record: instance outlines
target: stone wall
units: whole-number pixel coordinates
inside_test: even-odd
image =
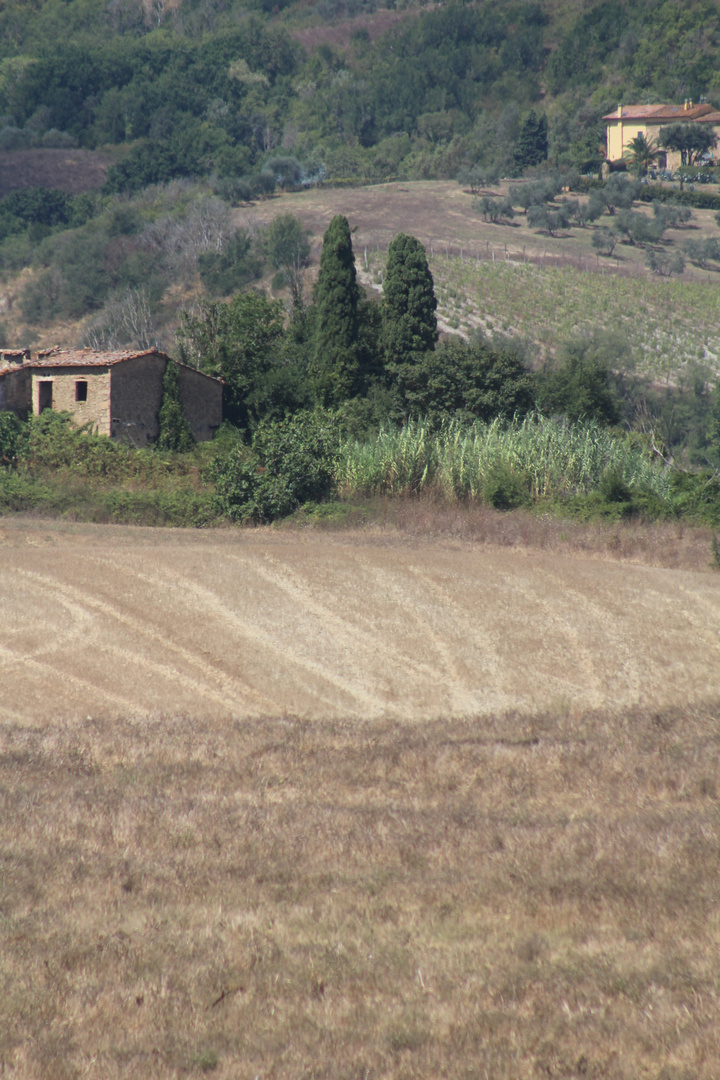
[[[160,354],[151,354],[126,360],[111,367],[111,397],[112,437],[140,448],[156,438],[159,432],[158,416],[162,400],[162,380],[166,363],[165,357]]]
[[[6,410],[15,412],[21,419],[27,419],[31,408],[31,373],[29,369],[20,368],[6,372],[0,376],[0,411]]]
[[[66,411],[72,414],[76,424],[81,425],[91,422],[99,434],[110,435],[110,370],[106,367],[79,367],[33,369],[32,374],[32,410],[37,416],[40,412],[40,402],[41,384],[51,382],[52,386],[52,409],[56,411]],[[86,384],[87,399],[83,401],[78,399],[78,385]]]
[[[222,408],[223,384],[191,368],[179,365],[180,398],[184,414],[196,441],[201,442],[211,440],[222,422]]]

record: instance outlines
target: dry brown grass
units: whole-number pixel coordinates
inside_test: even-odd
[[[473,196],[455,181],[401,181],[362,187],[324,187],[301,192],[285,193],[248,208],[238,209],[235,214],[238,224],[270,222],[279,213],[290,212],[299,216],[314,238],[313,260],[318,261],[323,233],[334,215],[345,214],[354,230],[353,246],[360,269],[365,247],[371,254],[377,247],[382,254],[398,231],[416,235],[436,255],[464,253],[465,258],[489,258],[494,250],[497,259],[511,258],[538,262],[552,266],[570,265],[584,271],[648,276],[645,248],[619,245],[611,259],[599,258],[592,245],[593,228],[572,227],[564,234],[550,237],[528,226],[526,215],[519,212],[511,225],[485,223],[479,213],[472,211]],[[667,230],[666,238],[681,248],[685,240],[703,238],[717,233],[713,210],[693,210],[693,225],[689,228]],[[708,280],[708,273],[688,264],[683,276],[685,280]],[[510,182],[502,181],[490,193],[500,196],[507,194]],[[636,211],[652,216],[647,204],[635,204]]]
[[[505,513],[487,506],[449,505],[427,499],[396,499],[374,509],[379,521],[402,535],[419,539],[452,538],[470,542],[533,551],[545,551],[560,554],[580,554],[650,566],[697,571],[718,570],[713,564],[712,531],[708,526],[688,525],[682,521],[649,523],[638,518],[610,523],[601,521],[585,522],[574,521],[550,514],[541,514],[520,510]]]
[[[33,725],[88,716],[148,718],[159,713],[231,720],[256,715],[421,723],[442,715],[469,718],[517,709],[528,713],[571,701],[575,710],[642,705],[661,708],[720,697],[720,574],[644,565],[582,549],[583,534],[556,537],[557,523],[548,520],[545,550],[533,532],[544,525],[527,516],[478,514],[444,519],[448,532],[433,537],[408,504],[405,535],[388,522],[360,530],[335,531],[252,529],[196,530],[140,528],[4,519],[0,531],[0,721]],[[636,539],[646,560],[653,540],[649,531]],[[617,545],[631,549],[633,534],[616,531]],[[683,543],[668,533],[668,556]]]
[[[0,1075],[18,1079],[178,1077],[206,1072],[229,1078],[505,1078],[570,1077],[679,1080],[720,1075],[720,923],[717,910],[720,873],[720,707],[687,710],[511,715],[410,726],[399,723],[307,722],[291,719],[223,723],[178,717],[142,722],[91,719],[37,729],[4,725],[0,758]]]

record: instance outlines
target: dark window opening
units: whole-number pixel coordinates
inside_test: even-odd
[[[52,409],[53,405],[53,380],[45,380],[39,382],[39,414],[48,409]]]
[[[88,386],[87,381],[82,380],[80,381],[76,381],[75,386],[75,398],[76,402],[82,402],[87,401],[87,394]]]

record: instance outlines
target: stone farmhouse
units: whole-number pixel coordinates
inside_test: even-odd
[[[602,118],[607,122],[606,135],[606,157],[609,162],[615,162],[622,159],[632,140],[641,133],[648,142],[657,142],[661,129],[675,123],[707,125],[711,126],[720,143],[720,112],[708,103],[694,105],[692,101],[686,101],[682,106],[666,105],[618,105],[618,109]],[[659,153],[658,164],[660,168],[677,169],[681,164],[681,156],[679,152],[668,151]]]
[[[29,350],[0,350],[0,410],[11,410],[23,418],[40,414],[46,409],[69,412],[79,424],[92,423],[97,432],[138,447],[155,439],[159,432],[158,414],[162,403],[162,379],[170,357],[154,348],[144,350],[103,352],[86,349],[54,349],[39,351],[34,359]],[[223,382],[186,365],[178,364],[180,399],[186,419],[196,442],[211,440],[222,421]]]

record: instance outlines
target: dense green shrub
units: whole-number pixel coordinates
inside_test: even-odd
[[[14,413],[7,411],[0,411],[0,466],[14,466],[26,454],[29,437],[29,425],[18,418]]]
[[[211,474],[216,486],[219,511],[232,519],[266,522],[285,516],[304,503],[322,501],[333,492],[335,480],[335,470],[340,444],[338,424],[332,415],[322,410],[300,413],[289,419],[264,423],[257,429],[251,451],[244,447],[233,448],[229,453],[218,455],[213,464]]]

